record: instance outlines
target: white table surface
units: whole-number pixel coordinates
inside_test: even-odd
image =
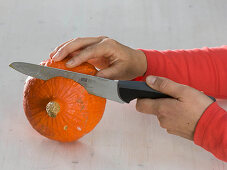
[[[85,0],[47,0],[43,1],[33,0],[0,0],[0,170],[52,170],[69,170],[73,169],[82,170],[181,170],[227,170],[227,164],[218,160],[211,154],[187,140],[168,134],[160,128],[157,120],[154,116],[138,113],[135,109],[135,102],[123,105],[108,101],[103,119],[93,131],[76,142],[72,143],[60,143],[46,139],[33,130],[26,119],[23,111],[22,102],[23,83],[26,77],[14,71],[8,67],[9,62],[22,61],[37,63],[48,57],[48,53],[60,43],[79,36],[87,36],[106,35],[134,48],[151,48],[160,50],[165,49],[190,48],[209,46],[219,46],[227,43],[227,0],[140,0],[116,0],[112,1],[104,0],[89,1]],[[221,106],[227,109],[227,101],[220,101]]]

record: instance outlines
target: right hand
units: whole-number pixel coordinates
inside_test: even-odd
[[[66,66],[70,68],[78,66],[84,62],[88,62],[100,69],[96,76],[110,79],[123,80],[130,80],[135,78],[139,76],[143,76],[145,74],[147,67],[147,63],[145,54],[142,51],[133,49],[123,45],[114,40],[103,36],[98,37],[90,37],[73,39],[66,42],[57,47],[54,51],[50,53],[50,57],[55,61],[60,61],[69,56],[73,57],[67,62]]]

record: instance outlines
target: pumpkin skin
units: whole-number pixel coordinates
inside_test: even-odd
[[[89,94],[88,93],[85,88],[73,80],[61,77],[57,77],[50,79],[46,81],[30,77],[25,81],[24,92],[23,105],[26,116],[33,128],[37,131],[42,135],[50,139],[59,141],[64,142],[71,142],[76,140],[88,133],[96,126],[101,119],[105,109],[106,99],[96,96]],[[65,67],[65,64],[69,58],[67,58],[62,61],[58,62],[54,62],[50,59],[47,60],[41,63],[41,65],[77,72],[83,73],[84,74],[95,75],[97,71],[93,65],[86,63],[84,63],[77,67],[73,68],[69,68]]]

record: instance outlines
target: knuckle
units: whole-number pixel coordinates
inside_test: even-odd
[[[166,116],[159,115],[158,117],[159,123],[161,128],[168,129],[168,122],[166,118],[164,117]]]
[[[166,79],[162,79],[161,81],[160,79],[160,85],[159,86],[161,90],[166,89],[167,85],[168,87],[169,82],[170,81]]]
[[[109,38],[110,37],[104,36],[100,36],[98,37],[101,41],[102,40]]]
[[[94,49],[93,46],[89,46],[83,49],[83,53],[87,53],[93,50]]]
[[[143,112],[143,102],[142,104],[141,100],[137,100],[136,106],[136,110],[140,112]]]
[[[53,52],[59,50],[60,46],[57,47],[53,50]]]
[[[137,100],[136,106],[136,110],[140,112],[141,110],[141,106],[139,102]]]
[[[164,117],[162,115],[158,114],[157,117],[157,118],[160,123],[163,122]]]
[[[81,41],[83,39],[80,37],[78,37],[73,40],[75,41]]]
[[[110,38],[107,38],[103,40],[106,44],[112,45],[116,43],[116,41]]]
[[[167,128],[166,124],[162,121],[160,121],[160,127],[166,129]]]
[[[179,92],[180,92],[182,96],[186,95],[190,93],[190,88],[189,87],[185,85],[181,85],[179,88]]]
[[[83,57],[80,55],[78,55],[72,58],[73,62],[74,62],[81,61],[79,62],[83,61]]]
[[[97,51],[97,46],[88,46],[88,47],[84,49],[82,55],[85,57],[89,57],[93,55],[94,58],[96,58],[96,55],[95,55]]]
[[[59,47],[58,53],[63,54],[66,52],[66,48],[64,46],[60,48]]]
[[[69,39],[68,43],[73,42],[77,39],[75,38],[74,38],[70,40]]]
[[[167,129],[167,131],[166,129],[167,133],[171,134],[175,134],[174,131]]]
[[[106,38],[103,40],[102,41],[103,44],[101,45],[105,46],[106,52],[106,54],[107,52],[109,56],[110,54],[115,52],[117,48],[117,41],[114,40],[110,38]]]

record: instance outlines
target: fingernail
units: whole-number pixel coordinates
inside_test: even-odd
[[[153,76],[148,76],[146,79],[147,83],[152,84],[154,84],[155,80],[156,82],[157,77]]]
[[[71,66],[72,66],[74,62],[72,61],[74,60],[69,60],[66,64],[66,65]]]
[[[58,52],[51,58],[54,60],[56,60],[59,56],[59,52]]]

